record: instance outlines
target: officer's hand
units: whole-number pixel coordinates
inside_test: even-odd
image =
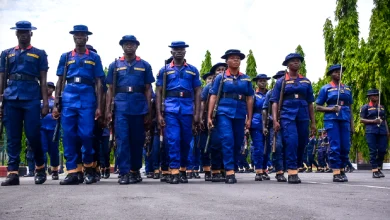
[[[54,107],[52,113],[52,115],[53,119],[57,120],[59,118],[60,114],[57,108],[58,107]]]
[[[165,127],[166,124],[164,119],[160,113],[158,116],[158,121],[161,128]]]
[[[378,118],[377,118],[373,121],[375,125],[376,124],[381,124],[382,123],[382,119]]]
[[[48,105],[44,105],[41,110],[41,112],[42,118],[46,116],[48,114],[49,110],[49,109]]]
[[[195,125],[199,125],[200,121],[200,117],[199,114],[195,114],[194,117],[194,121]]]
[[[97,120],[100,116],[101,118],[101,111],[98,107],[95,112],[95,120]]]
[[[251,125],[251,120],[247,120],[245,126],[246,129],[250,129]]]
[[[105,122],[106,126],[110,126],[109,125],[112,121],[112,113],[111,112],[107,112],[105,118]]]
[[[203,119],[200,123],[199,127],[201,131],[204,131],[206,127],[206,123]]]
[[[151,126],[152,122],[150,114],[146,114],[144,118],[144,125],[147,130],[149,130]]]
[[[275,120],[273,122],[273,127],[275,132],[278,132],[280,129],[280,123]]]
[[[337,105],[332,107],[332,111],[337,113],[338,112],[339,112],[341,108],[342,107]]]
[[[267,128],[263,128],[263,132],[264,136],[268,136],[268,134],[269,132]]]
[[[210,130],[214,128],[213,122],[211,118],[208,118],[208,129]]]
[[[316,134],[316,129],[317,131],[316,126],[315,122],[312,122],[311,125],[311,134],[312,136]]]

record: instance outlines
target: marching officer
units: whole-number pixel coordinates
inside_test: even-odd
[[[58,174],[59,160],[59,140],[58,135],[56,140],[52,141],[54,133],[56,124],[56,120],[53,118],[52,114],[47,114],[41,121],[41,130],[40,128],[42,146],[44,154],[45,160],[46,165],[47,163],[47,152],[50,157],[50,162],[52,174],[52,180],[58,180],[59,178]],[[47,92],[49,104],[49,112],[51,113],[53,109],[54,105],[54,101],[55,99],[52,95],[55,89],[55,86],[53,82],[47,82]]]
[[[95,175],[95,170],[93,167],[94,158],[93,141],[93,135],[94,121],[98,119],[101,115],[101,98],[102,84],[101,79],[104,75],[100,56],[94,52],[87,49],[86,44],[88,40],[88,36],[92,34],[85,25],[75,25],[73,30],[69,32],[73,37],[75,44],[75,49],[69,52],[62,53],[57,70],[58,79],[56,89],[56,94],[62,94],[62,104],[56,96],[55,105],[53,112],[53,118],[58,119],[61,113],[61,121],[63,133],[63,139],[64,153],[68,174],[65,179],[60,182],[61,185],[75,185],[79,184],[78,175],[79,170],[77,166],[79,154],[81,144],[82,162],[85,168],[85,183],[90,184],[96,182]],[[60,91],[63,80],[67,82],[64,91]],[[60,113],[57,107],[58,104],[63,105]],[[63,78],[65,68],[67,72],[66,78]]]
[[[171,53],[173,57],[173,61],[169,64],[165,65],[158,73],[156,87],[156,106],[159,124],[164,130],[164,141],[169,154],[169,166],[171,170],[171,184],[185,183],[189,182],[186,175],[187,160],[190,147],[190,143],[192,138],[192,124],[199,125],[201,83],[199,77],[199,73],[197,68],[187,63],[184,59],[188,45],[182,41],[173,41],[169,47],[172,48]],[[163,117],[161,112],[162,96],[163,87],[166,87],[165,111]],[[163,85],[164,74],[166,78],[166,85]]]
[[[47,55],[45,51],[36,48],[31,45],[32,30],[37,30],[27,21],[19,21],[12,29],[16,30],[16,34],[18,41],[18,46],[6,50],[1,53],[0,70],[0,91],[3,91],[0,98],[0,106],[5,108],[0,110],[0,116],[5,126],[7,137],[8,171],[7,178],[1,184],[2,186],[19,185],[19,177],[18,173],[20,160],[21,144],[23,129],[23,124],[26,136],[34,153],[34,158],[36,167],[35,172],[35,184],[41,184],[46,181],[46,177],[44,157],[41,144],[40,128],[41,124],[40,120],[41,116],[45,117],[48,113],[49,108],[46,83],[48,67]],[[6,88],[3,86],[7,80]],[[41,98],[43,107],[41,108]]]
[[[221,97],[218,106],[215,125],[222,147],[224,167],[226,171],[225,183],[229,184],[233,184],[237,182],[235,175],[235,168],[244,138],[244,128],[249,129],[251,125],[253,109],[253,98],[254,92],[252,87],[251,80],[248,76],[240,72],[239,69],[241,61],[245,58],[245,55],[238,50],[232,49],[226,51],[224,55],[221,58],[226,60],[228,66],[226,71],[221,75],[217,75],[210,91],[211,96],[210,97],[208,111],[208,128],[211,129],[214,127],[212,116],[213,110],[216,104],[217,95]],[[219,91],[220,84],[222,90]]]
[[[292,53],[287,55],[283,64],[283,65],[288,67],[288,71],[283,78],[279,79],[276,83],[271,96],[273,119],[274,131],[277,132],[281,129],[283,141],[286,145],[286,164],[288,172],[288,183],[296,184],[301,182],[299,177],[297,168],[300,163],[299,159],[303,159],[303,152],[306,145],[307,145],[309,132],[309,119],[311,122],[311,126],[310,124],[312,135],[316,131],[313,105],[314,99],[312,86],[310,81],[305,77],[299,74],[298,71],[304,58],[300,54]],[[280,107],[280,123],[277,117],[278,109]],[[281,97],[283,102],[279,103]]]
[[[345,174],[344,169],[349,159],[350,141],[351,138],[349,134],[353,132],[354,128],[351,106],[353,104],[352,91],[350,87],[340,83],[340,76],[341,66],[337,64],[329,67],[327,74],[327,76],[331,76],[331,82],[321,88],[316,101],[316,110],[324,113],[324,126],[328,135],[330,147],[329,158],[330,168],[333,169],[333,182],[347,182],[348,178]],[[326,106],[322,106],[325,104],[326,102]]]
[[[107,84],[110,85],[107,96],[106,111],[107,116],[106,121],[109,122],[112,120],[111,107],[111,100],[114,99],[115,103],[115,124],[117,148],[118,160],[118,165],[121,177],[118,184],[133,184],[142,181],[140,173],[142,166],[142,156],[145,137],[145,125],[151,125],[151,120],[150,116],[151,110],[151,103],[152,91],[151,84],[155,81],[150,64],[135,54],[140,43],[134,35],[126,35],[118,42],[124,52],[124,56],[110,64],[107,79]],[[116,94],[113,94],[113,90],[114,70],[117,74],[116,79]]]
[[[372,178],[378,178],[385,177],[385,175],[381,172],[383,161],[387,151],[388,138],[390,135],[388,127],[385,108],[381,103],[380,107],[378,102],[380,93],[377,89],[370,89],[367,94],[369,101],[369,103],[362,106],[360,113],[360,120],[365,126],[365,134],[367,143],[369,147],[370,155],[370,162],[372,166]]]
[[[307,149],[307,155],[306,153],[307,159],[307,164],[306,164],[308,168],[306,171],[307,173],[311,173],[312,171],[312,165],[314,165],[317,169],[318,167],[318,165],[314,158],[315,154],[315,150],[317,145],[317,140],[315,135],[311,135],[310,139],[309,137],[309,142],[306,149]]]
[[[256,172],[255,181],[269,180],[267,173],[267,165],[269,158],[270,152],[264,152],[264,142],[266,137],[264,136],[263,131],[262,113],[264,102],[266,98],[267,88],[268,83],[266,82],[272,77],[268,77],[266,74],[260,74],[251,80],[256,83],[257,87],[254,98],[254,103],[253,116],[250,131],[251,136],[253,143],[253,155],[255,170]],[[263,175],[266,175],[263,179]],[[269,151],[269,149],[266,150]]]

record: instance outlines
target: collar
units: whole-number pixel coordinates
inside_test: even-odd
[[[170,68],[174,67],[174,61],[172,60],[169,66]],[[188,65],[185,61],[183,65],[185,66],[189,66]]]
[[[369,107],[373,107],[374,105],[374,104],[371,100],[368,105]],[[379,104],[375,105],[378,106],[378,105]],[[382,105],[381,106],[382,108]]]
[[[333,87],[336,87],[336,85],[332,80],[329,84]],[[345,85],[341,83],[341,86],[343,86]]]
[[[20,48],[18,44],[14,49],[17,50],[21,49]],[[31,49],[32,47],[31,43],[26,49]]]
[[[230,73],[230,69],[227,69],[225,72],[226,76],[232,76],[231,71]],[[240,71],[238,75],[240,76],[243,75],[242,71],[241,73]]]
[[[261,93],[257,87],[256,91],[256,94],[259,93],[263,95],[264,95],[268,92],[267,88],[264,93]]]
[[[140,61],[142,59],[138,56],[136,56],[135,60],[138,61]],[[125,56],[122,56],[120,59],[120,61],[124,61],[125,60]]]
[[[290,75],[289,77],[288,71],[285,75],[285,80],[290,80]],[[299,74],[298,73],[298,78],[304,78],[303,75]]]
[[[76,49],[72,50],[72,56],[73,58],[76,54]],[[89,55],[89,51],[86,47],[86,50],[85,55]]]

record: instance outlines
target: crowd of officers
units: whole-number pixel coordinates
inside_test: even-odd
[[[240,71],[240,63],[246,56],[237,49],[227,50],[221,58],[225,61],[214,65],[209,72],[202,77],[205,82],[203,89],[198,69],[185,60],[187,44],[182,41],[174,41],[169,45],[172,56],[158,72],[155,79],[149,63],[135,54],[140,43],[134,35],[124,35],[119,42],[124,54],[109,65],[108,74],[104,73],[100,57],[92,46],[87,45],[88,36],[92,34],[85,25],[75,25],[72,31],[76,49],[62,54],[56,72],[58,80],[56,85],[46,82],[48,65],[46,52],[31,46],[32,30],[37,29],[27,21],[19,21],[15,27],[18,45],[2,52],[0,67],[1,115],[7,136],[8,176],[0,185],[19,185],[19,169],[22,133],[23,128],[34,155],[35,165],[35,184],[43,184],[46,180],[46,153],[49,152],[53,180],[58,180],[58,140],[62,136],[67,175],[59,184],[64,185],[90,184],[96,183],[101,175],[108,178],[110,173],[109,154],[109,137],[116,149],[115,154],[119,172],[118,184],[129,184],[141,182],[142,157],[145,145],[149,172],[153,172],[153,177],[172,184],[187,183],[189,177],[199,178],[199,174],[188,174],[198,165],[197,158],[201,158],[206,181],[232,183],[238,182],[235,173],[246,158],[242,157],[247,142],[252,142],[251,152],[256,181],[269,180],[268,169],[271,157],[278,182],[301,183],[298,173],[302,171],[304,160],[309,164],[308,151],[317,132],[313,110],[324,112],[324,129],[328,135],[320,138],[328,145],[327,165],[319,161],[318,170],[332,168],[334,182],[348,182],[345,169],[349,162],[349,152],[354,128],[351,107],[353,103],[351,88],[340,81],[344,68],[337,64],[330,67],[327,73],[331,79],[330,83],[322,87],[315,101],[311,82],[298,72],[304,58],[298,53],[288,54],[282,64],[288,68],[272,76],[277,80],[273,89],[267,90],[269,77],[262,73],[252,79]],[[380,105],[379,90],[373,89],[368,91],[369,103],[361,108],[361,122],[366,125],[366,136],[369,147],[373,174],[374,178],[384,177],[381,169],[387,147],[388,130],[384,106]],[[57,97],[51,97],[54,89]],[[152,86],[155,81],[156,87],[154,92]]]

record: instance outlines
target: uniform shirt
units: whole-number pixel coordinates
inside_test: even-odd
[[[317,140],[314,136],[314,138],[309,138],[309,142],[308,145],[312,147],[313,147],[317,144]]]
[[[263,105],[263,109],[266,109],[268,112],[269,121],[270,121],[269,125],[273,125],[271,123],[273,119],[272,116],[272,103],[270,103],[270,99],[272,94],[272,89],[270,90],[266,93],[265,99]],[[271,106],[271,108],[268,107]],[[268,111],[269,110],[271,111]]]
[[[57,121],[58,120],[53,119],[52,114],[51,115],[54,105],[54,97],[50,97],[48,98],[49,108],[49,112],[45,117],[41,119],[41,128],[47,130],[55,130],[56,125]],[[43,103],[41,101],[41,108],[43,107]]]
[[[254,96],[254,90],[253,90],[250,77],[240,72],[237,76],[231,75],[229,68],[224,74],[220,74],[216,77],[212,86],[210,90],[210,94],[217,95],[219,86],[221,82],[223,76],[223,83],[222,92],[218,106],[217,115],[225,115],[230,118],[245,119],[247,112],[247,106],[246,99],[242,100],[238,100],[231,98],[223,98],[223,93],[233,94],[237,95],[248,96]]]
[[[385,109],[383,105],[381,105],[381,107],[379,111],[380,113],[380,117],[383,121],[378,128],[377,124],[365,124],[365,133],[370,133],[386,135],[387,131],[385,123],[386,117]],[[378,116],[378,105],[374,106],[375,105],[371,102],[368,104],[366,104],[361,107],[360,113],[360,117],[364,119],[368,119],[373,120],[377,118]]]
[[[156,86],[163,86],[163,76],[165,71],[167,75],[166,78],[167,85],[166,86],[166,92],[170,91],[181,92],[188,92],[192,93],[192,97],[187,98],[181,97],[165,97],[165,112],[176,113],[180,113],[186,115],[193,114],[194,108],[193,104],[194,96],[194,89],[201,86],[201,82],[199,78],[199,73],[197,68],[185,62],[182,67],[176,67],[173,61],[169,64],[165,65],[165,67],[161,68],[157,76]]]
[[[5,72],[5,61],[6,55],[8,58],[8,75],[19,73],[20,74],[32,76],[37,78],[37,80],[8,80],[7,87],[4,92],[4,98],[8,100],[31,100],[42,99],[40,86],[38,80],[40,77],[40,71],[48,71],[48,63],[46,51],[35,48],[30,45],[26,49],[22,51],[18,46],[6,50],[2,52],[1,57],[0,68],[0,72]]]
[[[299,74],[296,79],[291,79],[287,73],[285,76],[278,79],[273,90],[271,95],[270,102],[274,102],[278,103],[280,98],[280,94],[283,81],[286,80],[284,93],[284,97],[283,102],[281,108],[280,118],[292,120],[309,120],[309,110],[308,105],[314,101],[313,91],[311,83],[307,78]]]
[[[96,78],[100,78],[105,76],[102,65],[101,60],[99,55],[87,49],[85,54],[80,55],[75,52],[75,50],[62,54],[59,63],[57,70],[57,76],[62,76],[64,71],[66,56],[68,61],[66,64],[67,66],[67,79],[75,77],[79,77],[87,79],[92,82],[94,82]],[[95,86],[78,83],[70,83],[66,84],[62,97],[62,103],[64,107],[81,108],[96,108],[96,103]]]
[[[137,57],[132,61],[130,63],[126,61],[124,56],[117,61],[110,64],[106,81],[108,85],[112,85],[113,81],[113,75],[115,67],[117,71],[117,87],[141,87],[145,88],[145,85],[151,84],[155,81],[150,64],[139,57]],[[125,112],[130,115],[143,115],[148,113],[148,106],[146,97],[144,92],[133,92],[119,93],[117,92],[114,99],[115,101],[115,111]]]
[[[203,89],[201,95],[201,101],[202,101],[206,102],[208,98],[210,89],[212,86],[212,82],[208,83]],[[205,106],[205,108],[209,108],[207,107]]]
[[[258,129],[262,130],[263,129],[262,124],[262,111],[263,107],[266,97],[266,93],[262,93],[258,91],[257,91],[254,96],[253,115],[251,126],[252,129]]]
[[[340,88],[339,106],[341,107],[338,117],[335,112],[325,112],[324,115],[324,120],[339,120],[350,121],[351,115],[351,111],[349,105],[353,104],[352,93],[351,88],[345,85],[341,85]],[[320,89],[319,94],[316,101],[316,104],[321,105],[327,104],[327,107],[332,107],[336,105],[338,93],[338,86],[332,82],[326,85],[325,85]]]

